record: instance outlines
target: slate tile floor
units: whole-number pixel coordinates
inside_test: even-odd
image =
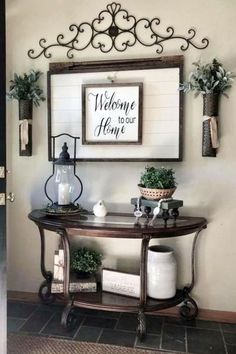
[[[69,332],[61,326],[60,322],[63,305],[56,304],[48,306],[48,305],[8,301],[8,332],[12,333],[37,335],[53,337],[58,337],[71,340],[95,342],[111,344],[129,347],[136,347],[148,349],[173,351],[173,353],[204,354],[236,354],[236,324],[231,324],[197,320],[187,322],[177,318],[163,317],[147,315],[147,328],[148,332],[145,340],[141,342],[136,336],[135,330],[137,322],[135,314],[110,312],[81,309],[76,309],[78,320],[78,325],[73,331]]]

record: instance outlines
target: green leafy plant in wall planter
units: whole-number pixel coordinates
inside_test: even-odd
[[[76,273],[78,277],[82,278],[83,277],[88,277],[93,274],[95,274],[98,270],[102,263],[102,254],[95,250],[86,247],[82,247],[82,248],[72,250],[71,254],[71,258],[70,267],[72,272]]]
[[[46,101],[42,90],[37,83],[43,72],[32,70],[27,74],[20,75],[14,74],[14,78],[10,82],[10,86],[9,91],[6,96],[11,100],[15,99],[15,100],[19,101],[19,141],[19,152],[20,156],[32,156],[32,132],[33,104],[37,107],[39,106],[41,101]]]
[[[194,91],[196,96],[203,94],[203,118],[202,141],[202,156],[215,157],[219,146],[218,131],[218,124],[217,120],[218,112],[219,98],[221,94],[228,97],[227,93],[225,91],[232,87],[235,75],[231,72],[226,70],[223,66],[217,59],[213,59],[211,63],[203,64],[199,61],[193,63],[194,69],[189,75],[188,81],[184,82],[180,85],[180,89],[185,92]]]
[[[140,192],[143,197],[147,199],[156,200],[164,198],[170,198],[176,190],[175,171],[171,168],[166,168],[164,167],[158,168],[146,166],[144,171],[141,175],[140,182],[138,185]]]

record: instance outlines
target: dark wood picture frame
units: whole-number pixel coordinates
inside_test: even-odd
[[[114,144],[142,144],[142,102],[143,84],[139,82],[140,83],[120,83],[88,84],[82,84],[82,144],[101,144],[105,145]],[[128,96],[130,89],[133,91],[130,102]],[[128,138],[127,139],[127,135],[132,137]],[[91,127],[94,130],[91,132]]]
[[[52,148],[51,137],[60,133],[70,133],[63,130],[59,131],[54,129],[55,119],[53,110],[55,105],[54,98],[54,88],[52,83],[63,75],[62,81],[67,78],[72,74],[76,74],[80,78],[90,76],[89,80],[81,80],[80,86],[80,90],[83,83],[91,83],[96,82],[104,83],[104,80],[116,81],[116,74],[118,78],[117,82],[143,82],[141,74],[152,71],[154,73],[160,69],[177,69],[174,71],[178,72],[178,83],[183,82],[183,66],[184,58],[181,54],[180,56],[171,56],[155,58],[132,59],[120,60],[108,60],[85,62],[49,63],[48,76],[48,152],[49,160],[52,160]],[[130,157],[129,151],[134,151],[132,145],[125,147],[127,154],[120,154],[119,149],[122,149],[122,144],[110,144],[109,149],[105,149],[105,153],[110,152],[109,156],[100,152],[103,145],[97,144],[93,144],[83,145],[81,138],[76,161],[143,161],[147,162],[152,161],[182,161],[183,155],[183,93],[176,88],[175,97],[177,104],[175,108],[176,117],[175,122],[177,129],[174,135],[175,143],[176,147],[173,155],[165,153],[165,147],[161,149],[154,147],[151,155],[146,153],[143,148],[144,143],[137,145],[137,151],[143,151],[140,155],[137,153]],[[140,77],[130,79],[129,75],[133,72],[140,73]],[[82,137],[82,118],[81,120],[81,129],[79,134],[74,134],[74,129],[71,134]],[[93,153],[89,155],[85,149],[93,149]],[[169,138],[171,144],[173,140],[172,134]],[[147,83],[144,83],[144,88],[147,89]],[[142,123],[142,131],[144,128],[144,120]],[[98,81],[96,77],[97,74],[100,78]],[[65,116],[67,119],[67,112],[65,112]],[[143,113],[145,108],[143,104]],[[100,82],[101,77],[104,79]],[[154,137],[155,141],[159,140]],[[154,119],[157,119],[155,114]],[[142,140],[145,138],[142,135]],[[80,93],[80,100],[82,95]],[[82,117],[82,110],[80,114]],[[152,130],[152,126],[149,128]],[[157,148],[159,149],[157,154]]]

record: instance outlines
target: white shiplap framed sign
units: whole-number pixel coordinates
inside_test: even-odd
[[[182,81],[183,69],[183,56],[172,56],[153,59],[138,59],[86,62],[76,63],[51,63],[48,74],[48,143],[49,159],[52,160],[52,150],[51,137],[64,133],[80,137],[76,159],[80,161],[182,161],[183,141],[182,137],[183,129],[183,93],[179,89],[179,85]],[[60,153],[64,140],[57,139],[56,156]],[[112,115],[111,102],[116,112]],[[126,114],[122,116],[122,109],[127,109]],[[88,97],[94,97],[90,103]],[[107,102],[105,110],[104,96]],[[101,115],[97,115],[99,111],[103,111]],[[94,136],[95,128],[98,136]],[[70,151],[70,140],[68,144]],[[105,130],[108,134],[104,134]]]
[[[104,84],[82,84],[82,144],[142,144],[142,93],[143,83],[106,83]]]

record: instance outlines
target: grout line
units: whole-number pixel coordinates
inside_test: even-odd
[[[161,331],[160,344],[160,348],[158,349],[161,349],[163,351],[167,351],[169,353],[168,349],[162,348],[163,340],[163,334],[164,330],[165,318],[163,320]],[[191,354],[186,350],[186,348],[187,350],[186,345],[185,346],[185,352],[181,351],[178,350],[178,351],[172,349],[170,352],[170,353],[183,354]],[[178,325],[174,323],[172,324],[173,323],[169,324],[172,325],[176,327],[179,327],[179,325]],[[186,337],[186,328],[185,326],[181,326],[181,327],[185,329],[185,339]],[[185,344],[186,344],[186,338],[185,340]]]
[[[225,340],[224,333],[220,322],[219,324],[220,330],[222,337],[225,350],[225,353],[228,354],[227,345]]]
[[[165,322],[165,318],[163,318],[161,327],[160,338],[160,342],[159,349],[162,349],[163,338],[164,326]]]
[[[103,328],[106,329],[115,330],[116,331],[127,332],[132,334],[136,334],[136,330],[132,330],[122,329],[115,329],[117,328],[112,329],[108,328]]]
[[[116,325],[114,327],[115,330],[117,330],[118,323],[121,317],[121,313],[119,313],[119,316],[116,320]]]
[[[10,306],[13,302],[15,304],[19,304],[34,305],[40,306],[42,304],[39,300],[37,301],[28,301],[22,300],[24,301],[17,299],[7,299],[7,302]]]
[[[183,325],[187,328],[198,329],[202,330],[217,331],[219,332],[220,331],[220,327],[218,328],[208,328],[199,326],[195,326],[194,328],[194,326],[190,326],[186,324],[187,325]],[[178,326],[181,326],[177,324],[175,324]]]
[[[188,337],[187,330],[187,326],[184,326],[185,330],[185,348],[187,354],[188,352]]]
[[[110,319],[117,320],[119,319],[121,314],[120,313],[119,317],[117,317],[109,316],[109,314],[107,315],[101,316],[91,313],[85,313],[84,316],[90,317],[94,317],[104,319]],[[94,310],[92,311],[97,311],[95,310]],[[108,310],[107,312],[109,312]]]
[[[134,348],[139,348],[137,347],[136,346],[138,341],[138,337],[136,333],[134,344],[133,347]]]
[[[49,338],[53,339],[54,338],[66,340],[70,341],[73,339],[71,337],[67,336],[62,336],[54,334],[50,334],[52,335],[48,335],[48,339]]]
[[[85,317],[87,316],[83,315],[83,318],[80,324],[75,332],[75,333],[72,338],[72,340],[74,340],[82,326],[84,321],[85,321]]]
[[[15,333],[19,334],[18,333],[21,328],[26,322],[27,321],[26,319],[22,319],[16,318],[11,317],[11,319],[15,320],[19,320],[23,322],[21,323],[20,323],[16,329],[14,330],[16,331],[9,330],[9,333]],[[10,319],[9,316],[8,319]]]
[[[27,320],[23,320],[25,321],[23,323],[18,326],[20,327],[18,327],[16,332],[19,332],[20,330],[23,326],[23,324],[24,326]]]
[[[104,328],[101,328],[100,334],[99,334],[97,339],[96,342],[97,343],[99,343],[99,341],[102,335]]]
[[[37,307],[29,316],[30,317],[28,317],[24,319],[26,321],[24,323],[19,326],[17,331],[19,331],[27,321],[31,319],[31,318],[35,313],[38,309]],[[19,319],[21,318],[16,318]]]
[[[149,350],[156,351],[156,349],[159,353],[159,348],[150,347],[145,345],[145,343],[140,342],[140,345],[139,345],[135,347],[136,349]],[[160,335],[158,334],[148,334],[148,333],[146,334],[154,337],[160,337]],[[166,351],[167,351],[167,350],[165,349],[162,350]],[[173,351],[169,352],[169,350],[168,353],[173,353],[171,352]],[[138,339],[137,335],[136,338]],[[174,354],[174,351],[173,352]]]
[[[42,332],[46,327],[51,320],[56,314],[58,312],[53,312],[51,316],[49,318],[47,322],[46,320],[46,323],[44,325],[38,333],[41,334]]]

